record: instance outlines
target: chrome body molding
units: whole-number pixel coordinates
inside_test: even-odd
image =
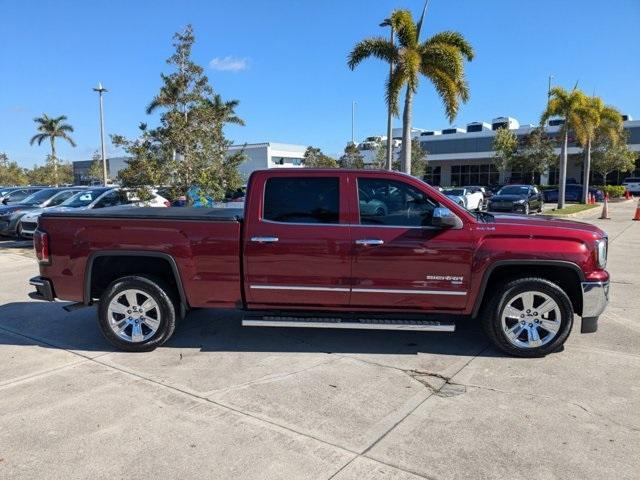
[[[581,282],[582,296],[582,318],[598,317],[605,309],[608,303],[609,297],[609,281],[605,282]]]
[[[462,296],[467,295],[467,291],[443,290],[422,290],[400,289],[388,289],[337,287],[303,286],[277,285],[251,285],[250,288],[260,290],[279,290],[302,291],[316,291],[339,292],[366,293],[406,294],[427,295],[439,295]]]
[[[349,292],[351,288],[347,287],[326,287],[304,286],[298,286],[276,285],[251,285],[250,288],[252,289],[267,290],[282,290],[305,291],[319,291],[342,292]]]

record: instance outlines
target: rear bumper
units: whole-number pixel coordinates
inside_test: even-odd
[[[609,282],[581,282],[582,298],[582,320],[581,333],[591,333],[597,331],[598,323],[598,317],[604,312],[609,300]]]
[[[38,276],[30,279],[29,283],[36,288],[36,291],[29,293],[29,297],[36,300],[53,301],[55,298],[53,291],[53,287],[51,281],[45,278]]]

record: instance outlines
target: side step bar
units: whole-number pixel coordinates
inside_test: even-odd
[[[397,330],[420,331],[449,332],[455,332],[455,323],[451,321],[403,319],[391,318],[369,318],[356,316],[351,318],[299,316],[254,315],[248,314],[242,320],[242,326],[277,327],[331,328],[350,329]]]

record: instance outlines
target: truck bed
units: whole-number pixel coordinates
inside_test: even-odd
[[[163,208],[139,207],[141,208],[116,208],[92,209],[92,210],[43,213],[42,217],[53,218],[63,217],[68,218],[97,218],[101,219],[108,218],[139,219],[162,220],[195,220],[199,221],[208,220],[219,222],[227,221],[232,222],[241,222],[244,215],[244,210],[237,208],[201,208],[185,207]]]

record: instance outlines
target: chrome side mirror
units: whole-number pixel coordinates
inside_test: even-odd
[[[432,219],[432,225],[435,227],[457,229],[461,229],[463,226],[463,221],[447,208],[443,207],[438,207],[434,209]]]

